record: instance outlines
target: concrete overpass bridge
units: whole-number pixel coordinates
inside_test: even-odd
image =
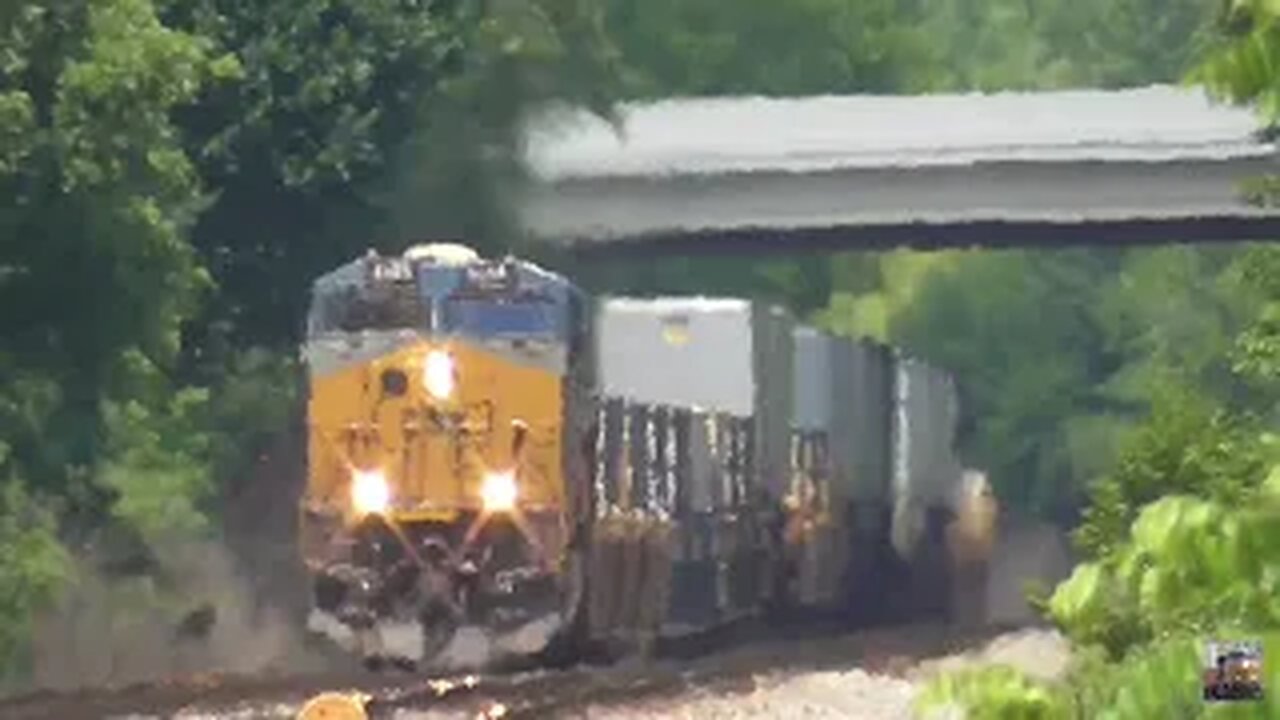
[[[549,113],[528,126],[527,157],[536,181],[524,187],[517,206],[525,231],[538,241],[590,257],[656,253],[688,254],[873,249],[893,246],[936,247],[1089,244],[1121,244],[1280,239],[1280,211],[1252,208],[1243,199],[1240,186],[1249,179],[1280,171],[1276,148],[1251,110],[1213,104],[1197,89],[1159,86],[1132,90],[953,95],[670,100],[622,107],[620,129],[573,110]]]

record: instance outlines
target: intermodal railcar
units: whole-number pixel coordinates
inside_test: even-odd
[[[388,257],[371,252],[314,281],[304,352],[309,377],[307,479],[299,510],[299,545],[311,581],[311,627],[361,656],[418,661],[434,655],[464,625],[496,634],[543,628],[526,652],[581,652],[587,645],[644,652],[656,639],[759,613],[824,610],[867,619],[943,596],[948,564],[940,558],[943,530],[964,476],[952,448],[956,409],[950,376],[880,344],[838,338],[798,325],[781,309],[741,299],[589,297],[565,278],[517,258],[485,259],[466,246],[437,243]]]

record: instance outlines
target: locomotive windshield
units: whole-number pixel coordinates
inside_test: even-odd
[[[364,288],[352,285],[336,287],[316,293],[310,323],[311,334],[331,332],[358,332],[364,330],[387,330],[423,328],[430,309],[418,295],[412,283],[397,283],[389,286]]]
[[[446,331],[482,338],[499,337],[526,337],[554,339],[560,335],[562,308],[549,298],[479,298],[462,297],[449,299],[444,305],[444,322]]]
[[[469,266],[457,276],[453,287],[441,300],[440,330],[481,339],[502,339],[523,338],[548,341],[555,341],[563,338],[567,308],[565,290],[562,283],[516,264],[506,263],[486,263]]]
[[[387,330],[414,330],[427,333],[453,334],[481,339],[525,339],[556,342],[564,340],[568,330],[568,291],[562,279],[516,263],[473,263],[458,265],[417,264],[401,260],[370,257],[343,268],[316,282],[308,328],[311,335]]]

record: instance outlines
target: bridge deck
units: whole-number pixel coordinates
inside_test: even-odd
[[[620,135],[603,122],[580,115],[546,116],[530,128],[528,157],[536,178],[519,200],[525,229],[535,237],[606,253],[640,249],[797,249],[797,245],[853,248],[908,244],[919,246],[1246,239],[1280,237],[1280,213],[1248,207],[1240,198],[1240,182],[1277,169],[1276,146],[1258,135],[1259,124],[1250,110],[1211,104],[1198,90],[1157,87],[1133,90],[954,96],[685,100],[622,108]]]

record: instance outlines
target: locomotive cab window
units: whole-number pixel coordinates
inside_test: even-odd
[[[418,296],[415,284],[398,282],[368,289],[349,286],[316,291],[310,327],[313,334],[332,332],[354,332],[372,330],[424,329],[429,315],[429,301]]]
[[[560,320],[561,307],[549,298],[540,295],[515,298],[489,297],[454,297],[444,304],[444,323],[447,330],[478,338],[493,338],[512,337],[554,340],[560,337],[562,324]]]

